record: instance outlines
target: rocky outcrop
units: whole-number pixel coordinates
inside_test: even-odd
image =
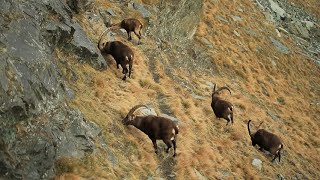
[[[320,40],[320,36],[319,23],[317,18],[311,14],[309,14],[302,9],[289,2],[286,0],[267,0],[269,1],[261,0],[255,0],[259,6],[264,12],[265,16],[267,20],[275,24],[277,28],[278,35],[280,38],[282,33],[284,36],[291,35],[295,40],[297,45],[301,47],[305,51],[305,55],[319,64],[320,64],[320,48],[319,44]],[[273,40],[272,43],[275,44]]]
[[[94,45],[85,35],[79,24],[71,22],[72,13],[66,4],[52,0],[42,4],[30,1],[18,5],[15,1],[6,1],[0,5],[1,10],[0,21],[2,24],[0,42],[2,55],[0,69],[1,77],[0,92],[7,96],[1,96],[0,102],[1,104],[0,113],[23,117],[30,116],[34,114],[38,114],[54,107],[63,97],[66,90],[66,86],[63,81],[59,70],[54,62],[55,55],[53,51],[57,48],[66,49],[72,52],[82,61],[87,61],[97,68],[101,68],[106,66],[105,61]]]
[[[37,179],[45,178],[46,179],[55,175],[55,161],[61,157],[83,157],[86,152],[91,152],[95,150],[93,139],[97,138],[101,131],[95,124],[85,121],[80,112],[65,105],[65,101],[71,97],[72,90],[68,88],[56,63],[57,59],[56,50],[63,51],[74,54],[80,61],[88,63],[98,69],[106,67],[106,63],[94,44],[88,39],[80,25],[72,20],[73,13],[69,6],[62,1],[55,0],[43,1],[23,1],[3,0],[0,4],[0,78],[0,177],[8,178]]]
[[[150,34],[157,38],[161,39],[162,41],[166,41],[172,43],[184,43],[191,40],[196,31],[200,19],[202,7],[202,0],[195,0],[191,1],[187,0],[181,0],[177,1],[168,1],[158,4],[158,10],[156,13],[158,18],[150,24]],[[179,6],[174,5],[179,3]]]
[[[93,5],[94,0],[66,0],[66,2],[69,6],[74,12],[79,13],[80,11],[84,11],[88,9],[91,9]]]
[[[91,153],[96,150],[93,140],[100,136],[101,130],[93,123],[86,121],[80,112],[65,106],[36,117],[16,123],[12,126],[1,127],[0,130],[1,137],[0,150],[0,177],[7,179],[48,179],[56,174],[56,168],[55,163],[61,159],[66,158],[82,158],[87,153]]]
[[[149,59],[149,67],[153,75],[155,82],[160,82],[159,74],[157,74],[155,66],[157,60],[164,65],[166,75],[169,76],[179,84],[189,84],[185,80],[178,77],[173,74],[173,68],[186,70],[191,73],[194,71],[207,71],[210,75],[213,71],[213,66],[209,57],[198,43],[195,41],[194,36],[199,24],[202,11],[203,0],[197,0],[192,1],[184,0],[180,0],[178,1],[163,1],[150,5],[146,5],[142,7],[151,13],[150,17],[146,17],[145,20],[147,23],[143,32],[145,32],[147,36],[152,38],[156,41],[157,47],[155,48],[144,48],[142,49]],[[145,12],[140,9],[137,10],[143,15]],[[165,59],[170,59],[170,61],[163,60]],[[175,5],[179,3],[179,7]]]

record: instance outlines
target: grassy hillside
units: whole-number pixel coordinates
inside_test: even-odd
[[[320,6],[320,1],[314,0],[310,0],[306,1],[302,0],[291,0],[288,2],[290,2],[297,5],[298,6],[304,8],[306,12],[312,13],[314,15],[318,18],[320,17],[319,8],[316,8]]]
[[[70,85],[76,92],[75,99],[70,103],[81,110],[87,119],[96,123],[102,128],[109,152],[90,156],[83,160],[62,160],[61,165],[61,179],[88,179],[94,177],[93,179],[145,179],[149,178],[188,179],[197,179],[202,175],[210,179],[274,179],[280,174],[287,178],[298,177],[305,179],[320,179],[320,138],[320,105],[309,105],[319,101],[320,89],[320,69],[315,63],[304,56],[289,36],[277,37],[274,25],[270,24],[252,1],[243,0],[233,1],[214,1],[204,0],[203,13],[194,38],[194,43],[206,49],[206,53],[211,57],[208,61],[214,65],[215,72],[207,73],[200,68],[190,73],[187,68],[173,69],[173,74],[186,81],[193,91],[205,98],[194,98],[187,87],[180,84],[166,74],[163,62],[175,61],[164,55],[162,61],[158,61],[155,68],[161,79],[160,83],[155,82],[150,69],[148,56],[145,52],[156,47],[156,39],[146,36],[143,40],[143,45],[138,46],[135,38],[133,42],[127,42],[125,34],[118,33],[116,38],[129,45],[135,51],[135,56],[133,77],[125,82],[121,80],[122,75],[112,58],[107,57],[109,68],[105,71],[97,71],[87,64],[80,64],[72,55],[57,51],[57,55],[63,59],[59,63]],[[177,156],[174,160],[171,153],[164,153],[164,144],[159,140],[160,154],[156,156],[150,139],[134,127],[124,127],[121,121],[131,107],[140,103],[152,105],[159,113],[163,104],[169,107],[176,117],[181,120],[177,146]],[[283,158],[280,163],[270,163],[272,157],[262,153],[258,149],[251,146],[246,124],[250,118],[256,126],[264,120],[262,127],[280,136],[284,142]],[[221,86],[226,84],[232,91],[232,96],[225,92],[221,96],[235,104],[235,122],[233,126],[225,127],[226,121],[216,119],[210,106],[212,88],[211,83],[216,83]],[[75,17],[86,30],[88,36],[96,43],[105,26],[101,22],[93,24],[80,14]],[[114,17],[115,21],[131,16],[142,19],[141,15],[134,11],[124,12],[119,4],[98,0],[97,5],[111,8],[121,16]],[[290,54],[285,54],[277,51],[270,38],[276,39],[289,48]],[[263,161],[263,167],[260,171],[250,164],[255,157]],[[318,1],[309,1],[304,7],[319,15],[319,10],[313,8]],[[214,48],[206,48],[203,38],[207,39]],[[241,21],[234,21],[231,15],[241,17]],[[151,0],[142,2],[149,4],[157,2]],[[299,0],[294,0],[298,4]]]

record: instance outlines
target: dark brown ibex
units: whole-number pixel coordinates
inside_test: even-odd
[[[141,32],[143,25],[140,21],[134,18],[127,18],[129,19],[125,19],[118,23],[113,24],[109,27],[113,29],[117,28],[121,28],[125,29],[128,35],[128,39],[129,41],[132,40],[131,33],[132,31],[139,39],[138,44],[140,44],[141,34]]]
[[[132,125],[134,126],[146,134],[151,139],[156,153],[158,153],[156,140],[163,140],[163,142],[167,145],[167,149],[166,152],[168,153],[173,144],[174,152],[173,157],[177,156],[176,155],[176,141],[177,135],[179,132],[178,126],[172,121],[170,119],[162,117],[152,115],[142,116],[136,116],[132,114],[140,107],[144,107],[148,108],[147,106],[143,105],[138,105],[136,106],[135,106],[129,111],[127,115],[123,120],[123,124],[128,125]]]
[[[224,86],[216,90],[216,84],[214,84],[214,88],[212,94],[212,101],[211,106],[213,110],[215,115],[219,118],[223,118],[227,120],[227,124],[225,125],[228,125],[231,120],[232,125],[233,123],[233,106],[230,102],[223,100],[219,97],[219,92],[224,89],[228,90],[230,93],[231,95],[231,92],[229,88]]]
[[[102,39],[104,33],[110,29],[107,29],[101,34],[100,39],[98,45],[98,47],[101,52],[102,53],[111,54],[115,60],[117,64],[117,68],[119,69],[119,63],[123,69],[122,72],[124,74],[124,78],[123,76],[122,80],[126,80],[127,73],[129,72],[129,77],[131,77],[132,68],[133,64],[134,54],[132,50],[126,45],[119,41],[115,41],[103,42]],[[128,72],[127,66],[129,63],[129,70]]]
[[[280,152],[283,148],[283,144],[281,140],[278,136],[263,129],[261,129],[257,130],[254,134],[251,134],[250,128],[250,124],[251,120],[249,120],[248,123],[248,131],[251,138],[252,144],[252,146],[259,145],[259,150],[264,150],[268,151],[273,155],[274,155],[272,162],[278,157],[280,163],[281,156]]]

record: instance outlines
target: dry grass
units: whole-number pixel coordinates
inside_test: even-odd
[[[80,180],[84,179],[79,176],[71,173],[65,173],[61,175],[54,178],[52,179],[57,180]]]
[[[78,77],[77,82],[69,81],[70,85],[76,92],[76,97],[71,104],[82,111],[87,119],[97,123],[103,130],[105,139],[111,152],[117,157],[118,163],[114,166],[108,159],[93,156],[87,159],[85,163],[67,165],[65,172],[73,174],[62,174],[61,178],[79,175],[85,178],[93,177],[104,179],[119,178],[144,179],[148,176],[158,178],[163,176],[159,170],[159,165],[169,157],[165,154],[158,156],[154,154],[152,143],[145,135],[134,128],[128,128],[121,125],[121,120],[132,106],[142,103],[152,103],[158,111],[158,95],[159,91],[167,96],[166,102],[174,113],[182,122],[178,139],[176,163],[173,170],[177,179],[197,179],[196,170],[210,179],[232,179],[236,177],[240,179],[275,179],[278,173],[290,178],[297,173],[301,173],[308,179],[320,179],[319,155],[320,143],[319,136],[320,128],[319,117],[320,111],[319,107],[310,107],[309,103],[319,99],[320,70],[314,64],[297,53],[298,49],[290,39],[286,38],[279,39],[282,43],[291,48],[292,53],[287,56],[276,51],[268,36],[276,37],[275,27],[266,22],[262,13],[258,11],[252,1],[241,0],[233,1],[213,1],[205,0],[202,18],[195,38],[199,40],[204,37],[214,44],[216,49],[208,52],[213,58],[218,70],[223,76],[210,77],[205,74],[197,74],[189,77],[183,70],[174,72],[194,83],[197,93],[207,98],[203,100],[194,99],[187,90],[165,75],[164,70],[161,66],[156,67],[161,79],[161,84],[155,83],[149,70],[147,58],[136,44],[126,41],[124,37],[118,37],[123,41],[131,46],[135,53],[135,59],[133,77],[126,82],[121,81],[121,70],[117,69],[115,64],[111,59],[108,70],[100,72],[85,64],[80,64],[71,56],[58,52],[58,56],[66,57]],[[247,119],[252,119],[255,125],[264,120],[263,127],[277,134],[283,139],[285,146],[283,161],[279,164],[270,163],[271,157],[264,154],[251,146],[246,127]],[[204,82],[214,82],[221,86],[225,84],[232,88],[233,94],[223,93],[221,96],[235,104],[235,124],[231,127],[225,127],[226,121],[216,119],[210,107],[211,101],[210,97],[211,89]],[[104,27],[100,24],[92,26],[85,19],[78,17],[81,23],[85,27],[90,38],[97,41],[97,37]],[[263,160],[263,171],[258,171],[250,164],[255,157]],[[121,9],[103,1],[96,1],[103,6],[113,6],[115,11],[121,12]],[[236,15],[242,18],[242,22],[233,22],[231,15]],[[217,15],[227,19],[229,23],[218,20]],[[155,44],[152,39],[145,39],[149,45]],[[240,33],[240,37],[235,36],[233,32],[235,29]],[[67,71],[63,69],[64,74],[70,79]],[[239,6],[245,11],[240,13]],[[142,1],[148,3],[157,1]]]

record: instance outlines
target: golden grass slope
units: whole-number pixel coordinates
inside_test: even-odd
[[[194,85],[196,91],[207,99],[201,100],[193,98],[186,88],[179,85],[165,75],[164,69],[159,65],[157,69],[161,79],[159,85],[154,81],[148,66],[148,57],[143,54],[142,48],[154,48],[155,40],[148,37],[143,37],[144,46],[137,46],[136,41],[128,42],[125,35],[121,35],[116,38],[131,46],[135,53],[133,72],[133,77],[125,82],[121,80],[121,69],[116,69],[116,64],[112,58],[108,58],[109,68],[105,71],[97,71],[87,64],[79,64],[73,56],[57,51],[58,57],[68,58],[68,66],[61,66],[70,86],[76,91],[76,97],[71,104],[82,111],[87,119],[96,123],[103,129],[103,134],[109,149],[117,159],[117,163],[112,163],[107,152],[102,155],[92,155],[76,163],[66,164],[73,167],[66,170],[69,174],[61,175],[60,179],[71,177],[76,180],[80,176],[85,179],[146,179],[150,177],[156,178],[197,179],[199,173],[210,179],[275,179],[279,173],[288,178],[301,174],[307,179],[320,179],[320,138],[320,118],[320,106],[309,106],[313,102],[319,102],[320,88],[320,69],[312,61],[301,55],[301,51],[290,37],[283,36],[278,39],[274,26],[268,23],[252,1],[242,0],[229,0],[213,1],[205,0],[202,17],[195,38],[195,43],[201,43],[201,38],[206,38],[214,45],[214,49],[208,51],[218,71],[218,75],[214,77],[201,73],[190,76],[183,70],[176,70],[175,73]],[[167,103],[177,117],[182,121],[177,144],[177,156],[175,160],[171,159],[171,154],[167,155],[162,150],[160,155],[155,155],[151,141],[148,137],[133,127],[125,127],[120,123],[130,108],[135,105],[141,103],[153,105],[159,113],[158,93],[165,94]],[[281,137],[285,143],[282,161],[278,164],[271,164],[271,157],[262,153],[251,145],[247,130],[246,123],[250,118],[256,126],[260,121],[264,121],[263,128],[273,132]],[[235,124],[231,127],[225,127],[226,121],[216,119],[210,107],[212,88],[206,82],[215,82],[220,86],[227,84],[234,94],[223,93],[221,96],[235,104]],[[81,23],[89,36],[95,43],[104,28],[102,23],[92,25],[80,14],[77,18]],[[141,19],[135,11],[123,12],[117,3],[97,1],[97,5],[111,7],[123,17],[133,16]],[[277,39],[290,49],[291,53],[287,55],[278,52],[272,44],[269,37]],[[260,172],[250,164],[255,157],[263,160],[263,167]],[[70,68],[77,74],[78,80],[72,81]],[[240,22],[233,21],[231,15],[242,17]],[[162,165],[168,161],[172,166]],[[236,36],[234,31],[238,32],[240,36]],[[220,19],[227,19],[227,23]],[[153,0],[147,3],[152,4]]]

